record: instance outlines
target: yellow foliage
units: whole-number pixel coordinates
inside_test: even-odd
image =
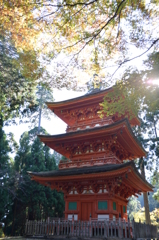
[[[151,213],[150,211],[150,216],[151,222],[153,225],[157,225],[159,228],[159,208],[155,208]],[[143,208],[145,207],[141,208],[141,210],[136,213],[134,213],[134,218],[135,222],[140,222],[138,221],[145,222],[145,208]]]
[[[32,26],[35,20],[33,15],[33,11],[32,11],[35,4],[31,3],[31,1],[22,0],[18,1],[0,0],[0,35],[4,36],[7,34],[11,35],[11,37],[15,45],[18,50],[24,49],[25,51],[32,50],[33,50],[37,40],[39,33],[38,29],[33,28]]]

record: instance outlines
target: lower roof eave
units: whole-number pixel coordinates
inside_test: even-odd
[[[46,172],[38,172],[40,173],[34,172],[28,172],[32,179],[38,182],[43,181],[68,181],[75,180],[90,179],[103,178],[107,178],[116,177],[121,174],[130,173],[136,185],[140,184],[140,189],[144,192],[153,191],[153,186],[144,179],[143,178],[135,166],[134,162],[126,162],[128,163],[114,165],[110,164],[99,166],[94,166],[79,168],[68,169],[64,169]]]

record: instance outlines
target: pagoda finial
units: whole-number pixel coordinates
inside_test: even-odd
[[[88,93],[95,92],[106,88],[109,87],[108,81],[107,83],[104,78],[99,77],[99,75],[95,73],[94,75],[93,73],[93,77],[86,83],[88,91]]]
[[[99,74],[94,73],[96,74],[93,74],[93,78],[90,79],[86,84],[87,84],[88,92],[89,93],[96,89],[99,89],[100,91],[101,87],[101,81],[98,75]]]

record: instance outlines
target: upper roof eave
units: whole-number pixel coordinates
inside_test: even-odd
[[[101,95],[101,98],[103,94],[104,96],[106,92],[107,93],[113,90],[112,86],[111,88],[105,89],[106,90],[101,90],[94,92],[88,93],[79,97],[66,100],[58,102],[46,102],[47,106],[49,105],[50,106],[51,104],[51,107],[58,107],[67,105],[68,107],[68,104],[74,104],[75,101],[77,104],[78,100],[80,103],[80,101],[82,102],[86,100],[84,99],[90,99],[88,98],[97,97],[95,96],[100,97]]]
[[[66,109],[66,110],[75,108],[75,104],[76,104],[76,108],[82,106],[82,107],[91,100],[91,105],[94,99],[95,103],[98,99],[98,101],[103,101],[105,94],[110,92],[113,91],[113,88],[111,87],[104,90],[92,91],[94,92],[88,93],[79,97],[66,100],[58,102],[45,102],[48,108],[54,112],[61,118],[61,114],[57,113],[57,111]],[[135,125],[140,125],[140,119],[136,115],[133,119],[136,121]],[[64,118],[63,121],[65,121]],[[86,101],[87,99],[87,103]],[[68,122],[67,123],[68,125]]]

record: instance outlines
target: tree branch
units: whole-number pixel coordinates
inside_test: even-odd
[[[85,40],[89,38],[91,39],[87,41],[82,48],[82,50],[84,49],[86,45],[87,45],[97,37],[106,26],[110,24],[110,23],[118,14],[119,9],[123,6],[122,5],[128,0],[123,0],[118,6],[114,14],[101,28],[97,30],[95,34],[93,34],[92,38],[91,36],[83,38],[82,38],[78,41],[73,44],[68,46],[62,49],[67,49],[75,46],[79,44],[82,40]],[[81,52],[80,50],[78,53]],[[121,9],[120,12],[121,14]]]
[[[126,63],[131,61],[142,56],[148,52],[159,40],[159,38],[157,38],[157,39],[153,41],[153,42],[147,50],[140,54],[132,58],[125,60],[124,61],[120,63],[118,67],[112,75],[110,80],[112,80],[113,77],[120,68],[120,67]]]
[[[56,4],[58,5],[54,4],[43,4],[43,6],[48,6],[61,8],[62,7],[68,7],[66,6],[71,7],[76,7],[78,5],[83,5],[87,6],[92,4],[98,1],[99,0],[94,0],[87,3],[85,2],[79,2],[72,4],[67,3],[65,4]]]

